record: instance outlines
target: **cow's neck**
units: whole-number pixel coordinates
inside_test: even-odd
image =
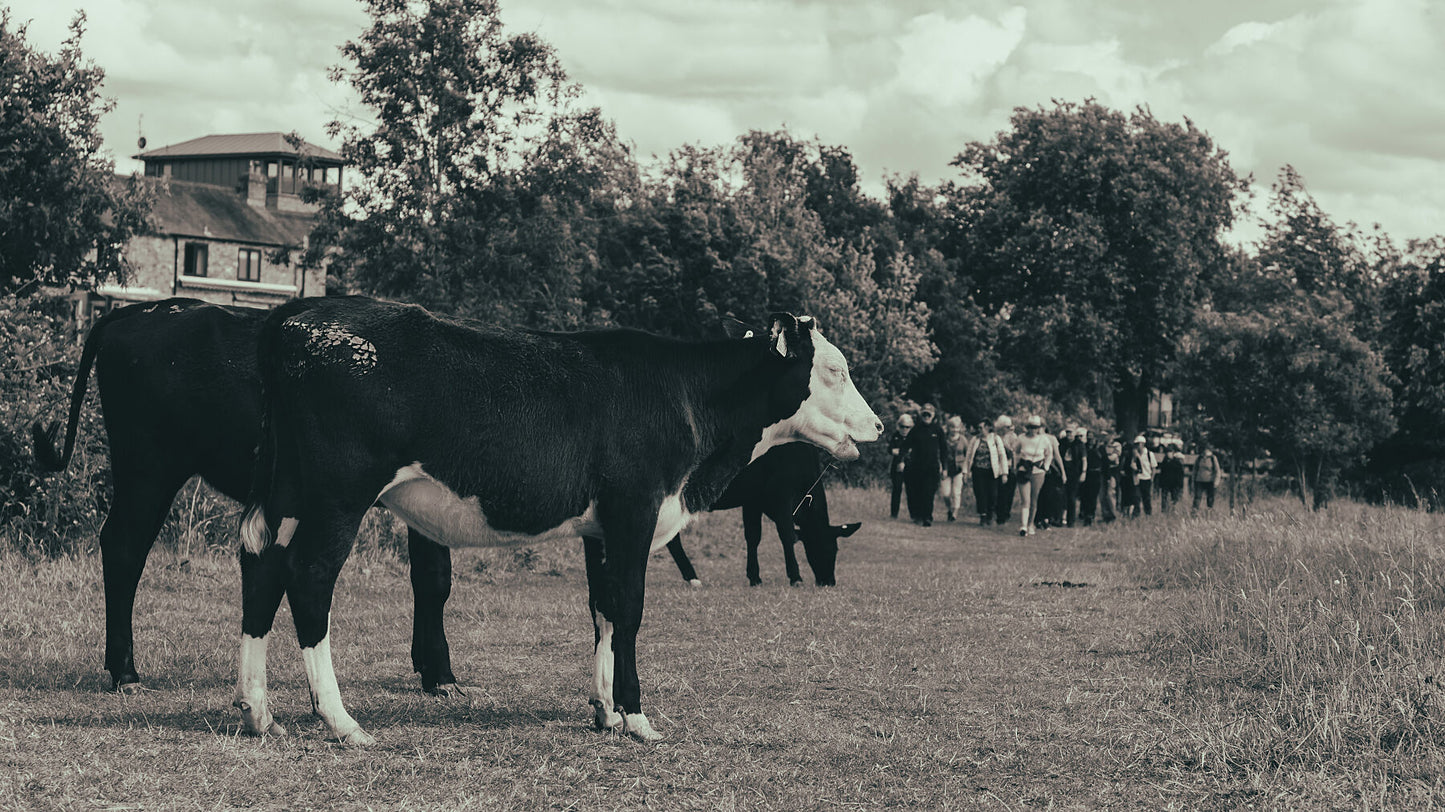
[[[684,504],[690,512],[704,512],[715,502],[735,476],[751,461],[768,428],[784,420],[795,412],[806,392],[801,392],[797,403],[776,403],[773,395],[787,373],[795,369],[797,362],[785,360],[769,351],[767,339],[750,339],[719,345],[726,350],[710,353],[709,389],[700,400],[697,411],[709,411],[706,415],[698,414],[698,425],[708,427],[698,436],[701,462],[690,474],[683,492]]]

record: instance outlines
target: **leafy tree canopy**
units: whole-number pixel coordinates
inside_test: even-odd
[[[0,289],[13,291],[42,284],[93,284],[105,278],[123,275],[122,248],[132,235],[145,230],[150,197],[144,185],[134,177],[124,182],[115,177],[113,160],[103,153],[97,125],[101,116],[113,109],[113,102],[98,95],[105,73],[85,59],[80,49],[86,15],[78,12],[58,55],[51,56],[35,50],[26,41],[26,26],[13,24],[8,8],[0,8],[0,86],[6,89],[0,107],[0,186],[6,192],[0,196]]]
[[[1025,385],[1060,400],[1111,398],[1123,431],[1131,432],[1141,425],[1148,391],[1166,380],[1180,339],[1186,334],[1201,294],[1200,282],[1224,263],[1226,251],[1219,238],[1233,221],[1234,200],[1246,187],[1208,136],[1187,120],[1182,124],[1159,122],[1143,107],[1127,116],[1089,100],[1083,103],[1055,102],[1053,108],[1015,109],[1009,128],[992,141],[970,143],[953,163],[963,171],[964,183],[954,200],[963,268],[972,276],[980,305],[1007,318],[998,338],[1005,368],[1016,370]]]

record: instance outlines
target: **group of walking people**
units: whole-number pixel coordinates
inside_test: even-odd
[[[1049,432],[1038,414],[1025,419],[1022,434],[1015,432],[1012,418],[1006,415],[966,428],[960,416],[949,417],[939,426],[936,408],[925,404],[915,417],[903,413],[889,439],[892,518],[898,518],[903,496],[911,519],[922,527],[933,524],[935,501],[941,497],[950,522],[961,517],[965,485],[970,483],[980,526],[1009,523],[1017,500],[1020,520],[1019,535],[1032,535],[1038,528],[1083,526],[1152,514],[1156,494],[1162,511],[1168,511],[1183,500],[1186,478],[1192,486],[1192,509],[1199,510],[1201,500],[1212,510],[1222,468],[1212,448],[1202,443],[1191,470],[1187,470],[1181,442],[1151,443],[1143,434],[1126,443],[1123,438],[1099,438],[1070,421],[1056,434]]]

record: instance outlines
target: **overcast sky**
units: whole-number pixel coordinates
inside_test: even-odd
[[[1229,152],[1232,165],[1267,188],[1283,164],[1293,163],[1322,207],[1340,222],[1379,223],[1399,241],[1445,233],[1445,4],[1434,0],[1028,0],[503,0],[503,18],[515,30],[535,30],[555,46],[564,65],[642,156],[664,153],[686,142],[719,145],[750,129],[779,128],[851,149],[869,189],[879,189],[885,174],[916,174],[930,182],[957,175],[947,164],[969,140],[988,140],[1005,125],[1012,108],[1090,97],[1124,111],[1144,103],[1163,121],[1189,117]],[[133,169],[137,135],[143,132],[151,148],[209,134],[293,130],[324,146],[326,121],[355,110],[346,90],[327,82],[326,69],[339,61],[338,46],[360,34],[367,20],[358,0],[3,0],[16,23],[31,20],[28,42],[44,51],[56,50],[77,8],[89,15],[83,50],[108,73],[104,92],[118,103],[101,126],[121,171]]]

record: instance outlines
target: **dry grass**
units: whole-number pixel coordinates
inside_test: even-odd
[[[131,698],[104,693],[99,563],[92,554],[50,560],[0,554],[0,808],[558,808],[757,809],[920,808],[1420,808],[1441,792],[1434,687],[1411,687],[1432,673],[1439,614],[1431,516],[1340,507],[1324,518],[1254,511],[1248,520],[1153,519],[1105,530],[1053,530],[1025,540],[998,529],[946,524],[927,529],[885,520],[885,495],[842,489],[829,498],[835,519],[868,522],[840,555],[838,589],[788,588],[775,540],[762,548],[763,587],[747,588],[737,514],[709,515],[687,541],[705,588],[688,589],[665,556],[654,557],[639,654],[646,710],[667,739],[655,747],[592,732],[585,698],[591,638],[579,549],[572,545],[456,554],[457,584],[447,613],[456,671],[471,688],[469,701],[426,698],[409,666],[410,594],[389,526],[380,519],[342,575],[333,642],[338,675],[351,712],[381,740],[375,748],[352,751],[327,742],[312,717],[285,609],[270,659],[277,716],[295,735],[282,740],[241,738],[230,706],[239,617],[235,561],[203,545],[156,551],[142,585],[137,628],[140,671],[154,690]],[[1384,725],[1388,695],[1417,706]],[[1336,570],[1344,573],[1337,603],[1325,599]],[[1318,647],[1330,638],[1341,646],[1332,660]],[[1329,612],[1304,608],[1311,595]]]

